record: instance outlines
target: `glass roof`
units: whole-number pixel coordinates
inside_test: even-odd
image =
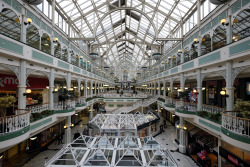
[[[56,0],[57,10],[61,11],[72,24],[71,24],[78,34],[74,37],[92,38],[95,37],[95,41],[90,41],[92,50],[97,50],[107,65],[113,66],[116,72],[120,73],[127,69],[129,73],[129,78],[134,78],[138,70],[140,70],[142,66],[148,66],[152,53],[161,50],[161,42],[156,42],[154,38],[165,38],[169,36],[172,30],[178,26],[181,21],[195,4],[196,0],[108,0],[110,1],[104,0]]]
[[[148,137],[138,138],[129,136],[125,137],[124,136],[116,137],[98,136],[94,137],[90,137],[82,135],[80,137],[64,147],[51,159],[44,165],[47,167],[59,167],[68,166],[77,167],[84,166],[88,167],[95,166],[114,166],[112,167],[121,166],[143,166],[147,167],[154,166],[166,166],[177,167],[176,163],[173,159],[168,150],[164,149],[152,136]],[[89,148],[87,145],[83,146],[75,146],[79,143],[86,143],[86,137],[90,145]]]

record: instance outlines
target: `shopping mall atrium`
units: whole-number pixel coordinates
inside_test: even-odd
[[[153,166],[182,167],[250,167],[250,0],[0,0],[0,167],[85,167],[108,166],[113,167],[126,166],[149,167]]]

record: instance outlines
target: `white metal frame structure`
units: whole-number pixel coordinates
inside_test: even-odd
[[[95,126],[91,126],[93,127],[97,127],[100,131],[101,134],[106,132],[116,132],[118,133],[118,137],[121,133],[122,132],[132,132],[136,134],[137,132],[137,127],[144,124],[160,119],[158,117],[150,111],[145,114],[137,111],[136,113],[132,114],[97,114],[89,123]]]
[[[101,66],[110,66],[115,73],[116,77],[121,75],[127,69],[130,80],[131,79],[136,77],[138,71],[140,71],[142,67],[152,65],[152,53],[158,52],[162,52],[162,48],[165,46],[165,42],[161,41],[157,41],[157,39],[170,39],[179,40],[183,38],[183,24],[187,21],[193,25],[197,23],[196,18],[189,20],[189,16],[196,12],[197,4],[197,0],[90,0],[84,0],[80,1],[74,0],[70,1],[64,0],[53,0],[48,3],[55,7],[56,13],[51,12],[51,6],[46,5],[39,5],[38,8],[51,18],[55,20],[55,24],[68,34],[69,39],[78,43],[79,40],[85,41],[91,50],[99,53],[101,57]]]
[[[50,160],[44,165],[47,167],[80,167],[107,166],[111,166],[115,167],[122,166],[142,166],[146,167],[155,166],[166,166],[177,167],[177,163],[173,159],[168,150],[164,149],[152,136],[148,137],[141,138],[137,138],[129,136],[125,137],[119,137],[95,136],[97,137],[83,136],[83,135],[76,139],[70,144],[64,147]]]

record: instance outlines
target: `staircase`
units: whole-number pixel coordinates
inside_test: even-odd
[[[157,97],[152,97],[154,98],[151,98],[143,100],[139,100],[135,103],[130,106],[126,106],[118,108],[112,111],[111,113],[117,114],[128,113],[140,107],[146,107],[153,103],[157,101]]]

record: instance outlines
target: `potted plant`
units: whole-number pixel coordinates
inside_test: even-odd
[[[5,117],[7,114],[7,108],[11,107],[16,102],[16,98],[13,96],[3,96],[5,97],[0,97],[0,116]]]
[[[236,114],[236,116],[245,118],[250,119],[250,101],[244,101],[241,99],[237,99],[234,107],[234,111],[240,112]]]

